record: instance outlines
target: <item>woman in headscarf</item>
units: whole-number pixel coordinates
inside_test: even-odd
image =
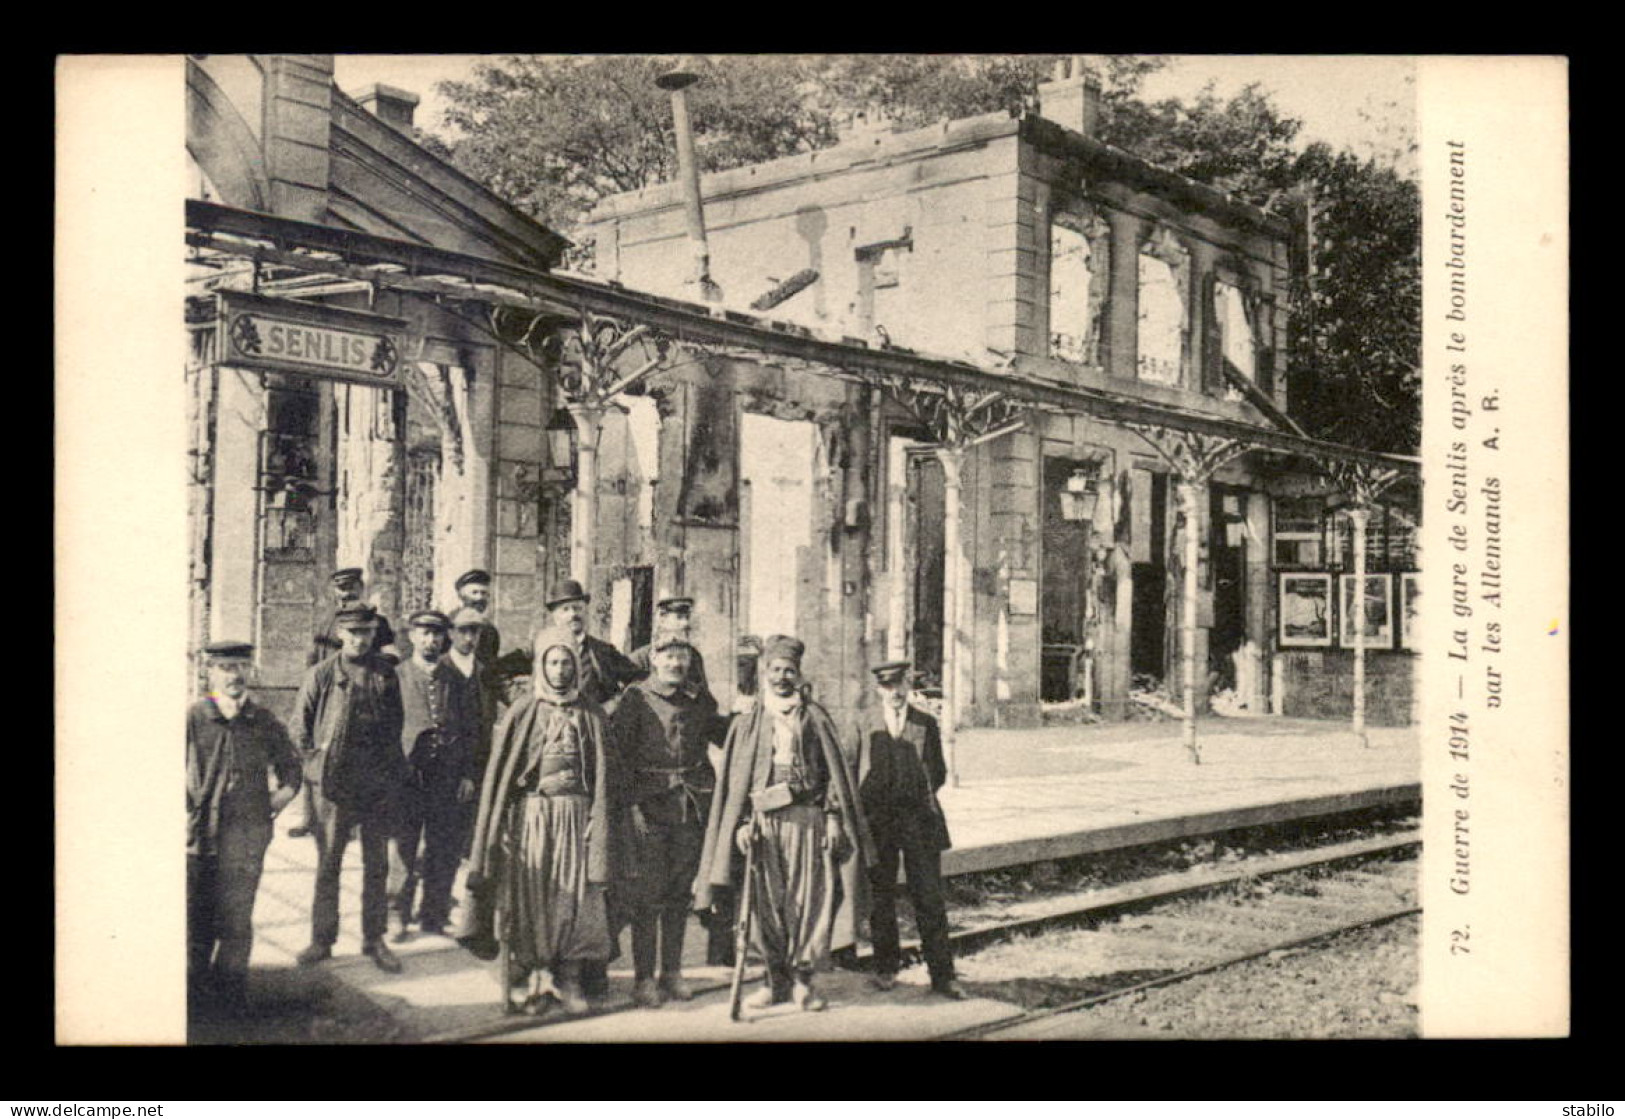
[[[518,698],[499,725],[481,793],[468,878],[474,928],[492,929],[507,951],[509,971],[502,982],[514,987],[531,976],[531,992],[523,1008],[533,1014],[545,1013],[555,1001],[574,1014],[588,1009],[579,984],[584,962],[605,962],[611,954],[604,896],[611,872],[613,759],[606,751],[602,708],[580,694],[581,666],[569,633],[550,628],[539,633],[534,644],[536,670],[531,693]],[[478,955],[489,958],[490,934],[465,936],[463,943]]]

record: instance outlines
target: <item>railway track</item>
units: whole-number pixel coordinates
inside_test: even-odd
[[[1252,910],[1269,910],[1256,927],[1223,912],[1224,900],[1213,898],[1243,888],[1264,889],[1270,880],[1298,872],[1321,874],[1368,866],[1379,868],[1374,878],[1397,880],[1398,875],[1380,869],[1420,848],[1419,832],[1354,840],[1301,851],[1206,864],[1101,890],[1048,897],[1009,907],[1000,918],[953,930],[950,939],[959,958],[1005,941],[1062,930],[1091,929],[1141,913],[1166,929],[1179,928],[1212,944],[1214,951],[1200,963],[1057,1006],[1025,1011],[969,1029],[939,1035],[943,1040],[988,1038],[1157,986],[1163,986],[1275,952],[1305,947],[1347,930],[1387,922],[1419,910],[1374,899],[1356,885],[1322,883],[1316,897],[1286,895]],[[547,1028],[636,1009],[624,996],[583,1015],[545,1017],[504,1016],[489,1024],[424,1040],[437,1043],[481,1041],[532,1030],[544,1041]],[[726,991],[726,983],[690,980],[699,999]],[[1198,914],[1172,915],[1164,910],[1183,902],[1193,902]],[[905,943],[905,960],[917,957],[918,945]],[[1204,899],[1217,910],[1203,917]],[[746,978],[760,977],[760,968],[751,968]]]

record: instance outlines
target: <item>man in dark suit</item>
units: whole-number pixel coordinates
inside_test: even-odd
[[[423,932],[445,936],[453,882],[464,845],[463,819],[475,793],[474,753],[478,722],[477,699],[458,671],[443,658],[449,646],[449,618],[437,611],[418,611],[409,620],[409,637],[413,652],[398,668],[403,708],[401,747],[412,770],[413,783],[402,826],[390,843],[390,890],[395,920],[395,941],[406,940],[419,880],[422,884],[422,902],[416,914]]]
[[[587,615],[590,597],[576,580],[565,580],[546,602],[551,624],[567,631],[575,638],[582,671],[580,693],[606,708],[606,713],[612,713],[612,702],[627,685],[638,679],[641,674],[631,661],[612,644],[587,634]]]
[[[933,991],[949,999],[965,998],[955,978],[942,885],[940,852],[950,846],[948,831],[936,794],[947,778],[937,721],[909,704],[908,661],[893,661],[872,668],[880,703],[861,716],[851,740],[857,752],[852,764],[878,854],[871,876],[871,939],[874,947],[876,974],[872,983],[881,990],[891,990],[901,960],[895,901],[899,860],[903,867]]]

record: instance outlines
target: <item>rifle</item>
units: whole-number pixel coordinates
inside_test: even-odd
[[[747,842],[743,885],[741,891],[735,925],[735,958],[730,987],[730,1020],[739,1022],[741,1015],[742,985],[749,943],[749,932],[753,891],[752,886],[755,856],[759,837],[759,821],[753,811]]]

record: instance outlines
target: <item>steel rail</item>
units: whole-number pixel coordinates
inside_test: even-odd
[[[1101,923],[1117,916],[1180,898],[1214,892],[1242,881],[1265,879],[1294,871],[1378,858],[1421,846],[1421,840],[1413,832],[1402,837],[1384,840],[1358,840],[1325,848],[1236,863],[1221,877],[1175,884],[1172,879],[1189,878],[1189,874],[1163,875],[1128,886],[1126,895],[1063,911],[981,926],[949,935],[955,950],[973,950],[1021,933]],[[424,1038],[428,1044],[470,1042],[620,1013],[638,1008],[628,998],[580,1014],[535,1016],[509,1015],[499,1021]],[[702,980],[691,982],[695,996],[728,990],[728,982]],[[918,942],[903,945],[902,960],[910,963],[918,958]],[[1130,992],[1126,989],[1092,997],[1101,1000]],[[1151,982],[1172,982],[1186,973]],[[1281,950],[1279,945],[1266,948],[1264,952]],[[1018,1015],[998,1022],[1016,1022]],[[1266,859],[1270,865],[1261,868],[1258,864]],[[1202,969],[1194,969],[1188,974],[1199,974]]]
[[[932,1037],[926,1040],[939,1041],[985,1040],[992,1035],[1045,1019],[1078,1012],[1140,992],[1174,984],[1205,974],[1231,967],[1278,952],[1311,946],[1340,934],[1365,928],[1375,927],[1421,913],[1421,907],[1389,911],[1342,924],[1338,926],[1159,977],[1057,1006],[1038,1009]]]

